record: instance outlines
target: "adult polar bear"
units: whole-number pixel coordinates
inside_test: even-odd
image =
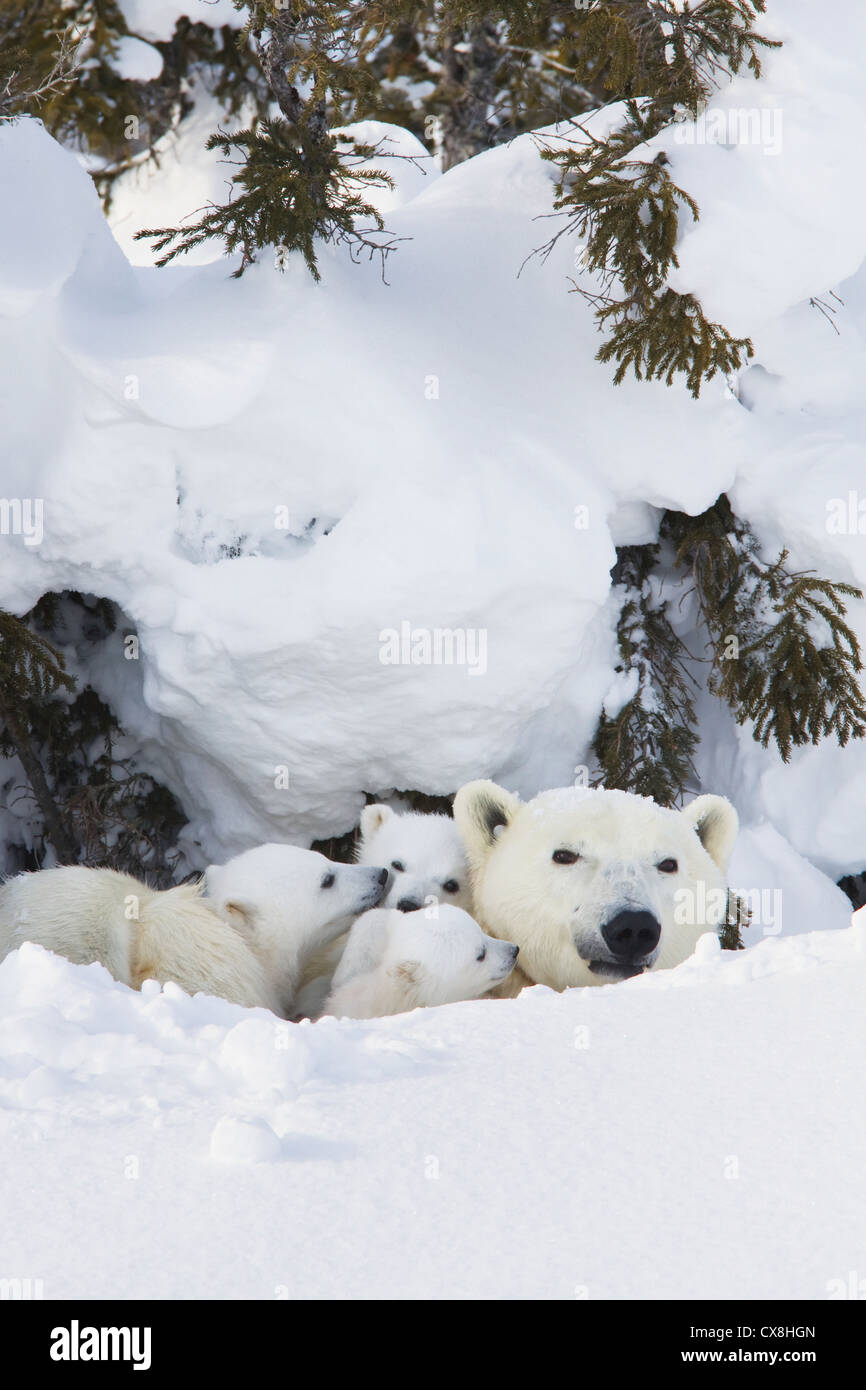
[[[519,944],[521,960],[510,980],[495,993],[512,996],[528,983],[541,983],[558,990],[571,986],[596,985],[679,964],[691,954],[701,933],[721,928],[727,909],[726,869],[738,830],[737,813],[725,797],[702,795],[681,811],[669,810],[633,793],[572,787],[543,792],[527,803],[491,781],[475,781],[459,789],[453,811],[470,859],[475,917],[487,934]]]

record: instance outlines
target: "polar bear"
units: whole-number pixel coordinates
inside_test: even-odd
[[[409,912],[440,902],[471,912],[472,904],[466,853],[459,831],[453,819],[446,815],[415,812],[396,813],[387,805],[378,803],[366,806],[360,817],[360,838],[356,856],[357,864],[385,864],[392,876],[381,906]]]
[[[472,911],[468,864],[462,840],[454,820],[446,815],[410,811],[398,813],[385,804],[375,803],[365,807],[360,816],[360,835],[356,851],[356,863],[363,865],[386,865],[390,880],[380,907],[408,912],[441,904]],[[304,986],[298,1001],[298,1017],[315,1017],[320,1012],[347,941],[345,935],[313,956],[305,973]]]
[[[417,1008],[477,998],[504,982],[514,967],[519,947],[485,935],[477,923],[462,909],[443,905],[431,919],[421,910],[405,913],[395,908],[381,908],[365,913],[353,926],[322,1013],[341,1017],[368,1018],[397,1014]]]
[[[276,983],[287,1017],[295,1016],[296,996],[311,957],[342,936],[357,916],[381,903],[390,876],[384,867],[333,862],[317,852],[293,846],[266,844],[246,851],[222,865],[211,865],[205,873],[206,893],[220,914],[241,933],[264,962],[270,980]]]
[[[121,982],[138,989],[146,978],[175,982],[190,994],[200,991],[248,1006],[263,1006],[282,1016],[291,1016],[298,981],[308,955],[344,931],[354,916],[379,902],[388,879],[387,870],[334,864],[318,854],[292,846],[264,845],[208,870],[203,881],[158,892],[127,874],[108,869],[68,866],[19,875],[0,886],[0,959],[24,941],[33,941],[79,964],[100,962]]]
[[[723,927],[727,911],[726,869],[738,830],[737,812],[723,796],[701,795],[682,811],[662,808],[650,799],[625,792],[572,787],[543,792],[527,803],[491,781],[475,781],[459,789],[454,808],[470,861],[476,917],[487,933],[519,943],[521,964],[500,994],[516,994],[526,983],[541,983],[558,990],[571,986],[595,985],[677,965],[692,953],[700,934]]]

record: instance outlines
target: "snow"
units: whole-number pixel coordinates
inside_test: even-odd
[[[41,447],[28,391],[15,403],[30,460],[17,488],[45,498],[46,536],[33,558],[10,546],[0,556],[0,584],[7,606],[23,608],[48,586],[97,590],[118,601],[141,639],[143,700],[158,719],[158,738],[117,661],[103,682],[130,731],[145,738],[145,758],[180,796],[210,859],[264,839],[299,839],[344,830],[356,821],[363,793],[401,785],[445,793],[486,769],[504,772],[525,791],[568,780],[612,677],[612,615],[606,605],[614,549],[605,519],[637,493],[652,504],[706,505],[731,479],[731,437],[744,431],[749,416],[718,393],[696,408],[685,392],[625,384],[613,424],[598,409],[599,395],[612,390],[605,369],[591,364],[594,330],[564,292],[564,276],[534,263],[515,276],[535,233],[530,214],[549,205],[550,175],[525,139],[435,179],[391,214],[396,234],[412,237],[390,262],[386,287],[376,265],[352,266],[343,252],[324,250],[324,285],[315,288],[295,263],[282,275],[266,259],[239,283],[227,279],[224,264],[133,272],[111,240],[95,204],[78,234],[82,249],[49,321],[36,313],[27,326],[32,353],[49,356],[55,373],[52,440]],[[414,627],[486,629],[489,665],[484,679],[469,679],[466,668],[384,665],[379,634],[405,621]],[[655,423],[662,401],[669,428],[688,437],[705,430],[702,474],[683,468]],[[21,125],[5,139],[45,145],[52,159],[76,168],[40,131]],[[290,793],[273,789],[274,765],[291,768]],[[577,505],[589,507],[589,527],[573,525]],[[26,208],[30,195],[23,176],[14,192]],[[212,560],[240,542],[241,558]],[[574,374],[574,352],[587,359],[586,373]],[[274,527],[278,508],[288,509],[288,527]],[[607,463],[612,451],[623,461],[614,477]],[[241,689],[247,718],[234,717]],[[567,405],[551,413],[551,390]],[[479,266],[490,284],[479,298]]]
[[[245,12],[236,8],[231,0],[119,0],[119,7],[131,32],[151,42],[168,42],[172,37],[179,18],[186,17],[194,23],[205,23],[214,28],[225,26],[236,29],[242,28],[246,18]]]
[[[322,284],[267,255],[238,282],[213,244],[160,272],[137,228],[175,224],[224,192],[232,170],[200,149],[217,120],[205,102],[153,165],[120,180],[108,226],[87,173],[32,120],[0,125],[0,378],[4,382],[2,499],[42,502],[44,538],[0,534],[0,607],[23,614],[44,591],[72,589],[113,599],[124,618],[86,673],[123,722],[142,766],[174,791],[187,813],[186,859],[198,867],[267,840],[305,843],[352,828],[367,794],[412,788],[436,794],[488,775],[524,796],[583,780],[599,708],[615,712],[633,687],[616,673],[614,546],[653,540],[661,507],[700,512],[725,490],[771,556],[788,546],[791,566],[866,587],[866,265],[866,222],[861,167],[863,9],[846,3],[831,24],[808,0],[788,0],[759,22],[786,45],[764,57],[764,79],[737,78],[710,103],[729,134],[732,111],[766,112],[768,141],[710,140],[708,120],[664,132],[656,142],[703,215],[682,230],[675,287],[698,294],[711,316],[755,340],[755,362],[693,401],[682,384],[612,383],[590,315],[568,281],[585,275],[579,245],[564,237],[545,264],[525,256],[549,237],[554,173],[528,135],[442,174],[410,133],[367,121],[350,133],[387,148],[372,162],[393,172],[397,188],[371,192],[400,246],[385,267],[322,247]],[[854,928],[835,879],[866,868],[864,744],[795,749],[787,766],[700,693],[699,788],[731,797],[742,819],[730,880],[755,908],[745,953],[718,955],[710,940],[679,970],[614,986],[461,1005],[370,1023],[280,1024],[266,1014],[150,986],[138,994],[28,946],[0,964],[0,1132],[15,1143],[0,1234],[0,1269],[45,1277],[47,1296],[578,1296],[817,1297],[861,1261],[863,912]],[[171,36],[179,14],[237,27],[243,18],[228,1],[123,0],[134,56]],[[404,628],[484,638],[486,667],[383,662],[384,634]],[[686,585],[668,586],[673,622],[698,656],[695,605]],[[866,644],[866,604],[851,603],[848,620]],[[123,631],[137,632],[141,659],[125,660]],[[586,123],[598,135],[618,119],[610,110]]]
[[[0,963],[0,1137],[14,1158],[0,1177],[0,1269],[43,1280],[45,1297],[180,1298],[826,1298],[829,1284],[862,1263],[863,1023],[866,912],[849,929],[766,940],[747,953],[721,953],[710,935],[683,967],[622,984],[556,994],[537,986],[514,1000],[458,1004],[370,1022],[281,1023],[267,1014],[149,984],[140,996],[113,982],[99,966],[77,967],[28,944]]]
[[[153,45],[131,36],[127,35],[120,38],[117,45],[117,53],[111,60],[111,66],[126,80],[146,82],[154,80],[160,76],[163,69],[163,57]]]
[[[862,6],[847,4],[836,7],[837,24],[822,26],[811,0],[786,0],[758,16],[756,31],[784,45],[761,54],[765,75],[758,83],[746,70],[710,98],[710,112],[750,112],[764,121],[761,139],[741,139],[733,145],[681,143],[689,128],[680,126],[655,141],[669,154],[672,179],[695,197],[702,212],[699,223],[683,235],[677,250],[681,268],[669,278],[674,289],[697,293],[709,318],[723,323],[734,335],[754,335],[797,303],[856,273],[863,263],[863,190],[849,174],[861,161],[861,132],[866,118],[866,93],[858,71],[858,57],[866,43],[866,15]]]

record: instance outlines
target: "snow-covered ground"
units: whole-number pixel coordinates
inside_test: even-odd
[[[676,970],[612,986],[556,994],[537,986],[514,1000],[458,1004],[383,1020],[284,1025],[265,1013],[152,985],[140,996],[111,980],[100,967],[77,967],[28,945],[0,964],[0,1142],[6,1157],[0,1176],[0,1273],[41,1281],[45,1297],[197,1298],[824,1298],[856,1269],[863,1277],[866,1228],[862,1191],[866,912],[848,930],[772,940],[734,957],[705,936],[695,957]]]

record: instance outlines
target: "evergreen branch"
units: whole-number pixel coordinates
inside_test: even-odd
[[[669,806],[681,800],[689,781],[696,781],[693,759],[698,740],[692,691],[693,681],[684,663],[688,653],[669,622],[666,605],[654,595],[649,578],[658,556],[658,545],[619,548],[613,583],[622,586],[623,599],[617,626],[620,661],[616,669],[623,679],[632,678],[636,691],[613,717],[602,711],[592,746],[606,787],[628,790]]]
[[[667,512],[661,533],[673,542],[675,563],[690,570],[714,661],[708,687],[729,704],[739,724],[752,721],[754,738],[766,748],[772,739],[786,763],[793,748],[834,735],[841,745],[866,736],[866,700],[859,678],[864,666],[859,641],[846,620],[846,599],[862,599],[862,592],[853,585],[788,570],[786,550],[773,562],[765,561],[748,526],[734,514],[724,495],[699,518]]]
[[[0,722],[3,726],[7,744],[19,759],[41,813],[47,834],[61,863],[75,862],[78,852],[76,841],[50,789],[42,767],[34,751],[25,719],[21,714],[33,696],[43,701],[61,691],[73,691],[76,682],[65,670],[62,655],[49,642],[32,632],[22,620],[0,609]]]
[[[257,259],[257,253],[269,245],[279,251],[300,251],[314,280],[319,280],[315,242],[346,243],[355,255],[364,251],[381,257],[383,269],[387,256],[395,249],[398,239],[384,233],[384,222],[377,210],[362,197],[363,188],[373,186],[393,187],[391,176],[377,170],[351,167],[346,160],[372,158],[378,150],[354,142],[349,154],[339,151],[336,137],[327,134],[321,139],[301,138],[284,118],[274,118],[230,135],[221,131],[209,137],[206,148],[241,154],[240,168],[231,181],[238,192],[224,204],[210,204],[197,221],[186,227],[143,229],[135,237],[152,239],[160,267],[213,237],[222,239],[227,254],[241,253],[241,263],[233,273],[236,279]],[[369,231],[357,225],[361,218],[373,224]],[[285,264],[278,255],[277,265],[283,270]]]
[[[604,139],[542,145],[541,156],[557,166],[555,210],[564,219],[558,232],[534,252],[545,260],[562,236],[577,236],[584,244],[583,267],[600,281],[600,289],[571,284],[588,302],[605,340],[595,356],[600,362],[615,363],[614,383],[620,384],[628,373],[670,384],[680,375],[696,398],[704,382],[739,369],[754,353],[751,339],[732,336],[723,325],[708,321],[696,296],[674,292],[666,281],[678,264],[676,250],[682,214],[697,220],[700,212],[693,198],[671,181],[663,151],[650,160],[632,157],[638,148],[659,135],[680,112],[696,116],[720,80],[746,66],[757,79],[761,72],[760,51],[780,45],[756,32],[753,25],[765,8],[762,0],[703,0],[693,6],[674,0],[612,0],[588,10],[581,33],[583,59],[575,70],[577,78],[601,64],[610,100],[625,101],[627,115],[621,128]]]
[[[127,758],[118,757],[114,747],[123,734],[113,713],[89,685],[75,695],[76,682],[65,668],[63,657],[44,633],[58,630],[68,638],[67,619],[77,627],[77,641],[102,641],[115,627],[115,613],[108,601],[87,599],[75,593],[45,595],[23,620],[0,611],[0,753],[19,760],[39,816],[31,816],[35,843],[50,842],[60,863],[86,862],[141,873],[145,867],[165,883],[170,882],[174,840],[184,820],[182,810],[169,792]]]

